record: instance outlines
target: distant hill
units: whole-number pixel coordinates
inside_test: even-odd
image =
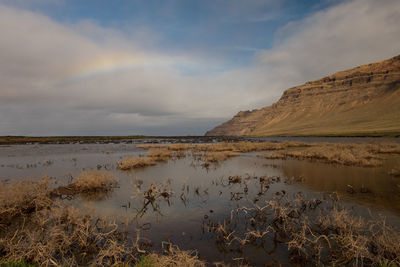
[[[342,71],[318,80],[308,82],[300,86],[294,87],[286,90],[278,102],[270,106],[257,110],[240,112],[230,120],[207,132],[206,136],[275,136],[334,135],[400,135],[400,55],[391,59],[360,66],[350,70]]]

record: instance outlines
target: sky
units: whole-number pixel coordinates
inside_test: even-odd
[[[190,135],[203,135],[206,131],[231,118],[239,111],[257,109],[270,105],[278,100],[285,89],[346,69],[400,55],[400,0],[179,0],[0,0],[0,135]]]

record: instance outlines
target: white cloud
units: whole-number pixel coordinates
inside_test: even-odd
[[[0,135],[17,134],[201,134],[217,123],[228,118],[240,110],[258,108],[270,104],[278,98],[284,89],[346,68],[394,56],[400,53],[400,0],[356,0],[343,3],[315,14],[303,20],[290,23],[280,30],[280,40],[271,50],[261,51],[256,54],[253,66],[214,74],[183,75],[179,70],[187,66],[206,69],[215,63],[209,58],[198,58],[184,51],[180,54],[168,55],[142,45],[157,42],[157,35],[143,29],[129,36],[115,29],[101,27],[92,21],[83,21],[73,25],[63,25],[43,15],[0,4]]]
[[[282,28],[279,35],[281,39],[272,50],[259,53],[256,58],[262,63],[271,66],[275,69],[285,69],[289,72],[293,71],[297,77],[296,82],[303,82],[359,65],[385,59],[400,54],[400,4],[399,0],[355,0],[343,3],[326,10],[321,11],[301,21],[294,21]]]

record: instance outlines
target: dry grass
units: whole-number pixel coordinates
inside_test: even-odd
[[[288,150],[265,154],[264,157],[270,159],[284,159],[289,158],[315,160],[329,163],[333,163],[345,165],[372,166],[379,166],[382,162],[382,157],[378,154],[387,153],[398,153],[397,149],[398,145],[396,144],[345,144],[323,143],[317,143],[310,147]]]
[[[181,143],[175,144],[147,144],[137,145],[138,148],[149,149],[148,156],[157,160],[158,161],[166,161],[172,157],[181,158],[186,156],[186,150],[191,150],[193,158],[198,161],[203,162],[201,165],[206,168],[211,164],[217,164],[231,157],[239,155],[240,153],[244,153],[257,151],[278,150],[295,147],[305,147],[310,146],[306,143],[292,142],[284,142],[280,143],[272,142],[256,142],[242,141],[240,142],[226,142],[206,144],[185,144]],[[174,153],[170,152],[174,150]]]
[[[237,156],[238,154],[237,152],[227,151],[214,151],[210,152],[207,152],[204,156],[204,158],[205,162],[212,163],[217,163],[221,161],[223,161],[231,157]]]
[[[186,151],[191,150],[194,159],[201,162],[203,167],[207,167],[211,164],[217,164],[231,157],[239,155],[240,153],[244,153],[257,151],[278,150],[294,147],[305,147],[310,146],[306,143],[292,142],[284,142],[280,143],[272,142],[258,142],[243,141],[239,142],[225,142],[206,144],[186,144],[182,143],[172,144],[145,144],[137,145],[138,148],[149,149],[147,158],[127,158],[122,161],[118,162],[118,167],[123,170],[125,170],[153,165],[160,161],[166,161],[172,158],[181,158],[186,156]]]
[[[329,213],[321,215],[316,222],[308,222],[304,219],[302,230],[292,235],[292,239],[288,244],[290,248],[301,257],[310,258],[317,256],[314,260],[318,261],[324,261],[340,265],[346,265],[350,264],[356,266],[387,264],[394,266],[400,264],[400,234],[395,230],[385,224],[385,219],[380,217],[380,220],[368,222],[362,219],[350,215],[348,210],[345,209],[333,208]],[[325,253],[330,253],[328,259],[323,258]]]
[[[61,186],[54,189],[50,192],[50,197],[60,197],[64,195],[73,196],[79,194],[84,197],[91,199],[101,199],[107,196],[108,193],[114,189],[118,185],[118,181],[111,172],[103,171],[83,171],[74,182],[65,186]]]
[[[167,149],[172,151],[176,151],[189,150],[193,148],[194,146],[195,145],[191,145],[182,143],[179,143],[175,144],[141,144],[136,146],[137,148],[148,149]]]
[[[142,168],[144,167],[156,165],[156,161],[154,158],[146,157],[128,157],[118,162],[117,163],[118,168],[122,170],[128,170],[136,168]]]
[[[213,144],[195,145],[194,149],[202,151],[231,151],[240,153],[244,153],[257,151],[280,150],[291,147],[305,147],[310,145],[305,143],[293,142],[284,142],[280,143],[272,142],[256,142],[243,141],[239,142],[224,142]]]
[[[147,157],[128,157],[118,162],[117,163],[118,168],[122,170],[128,170],[138,168],[142,168],[156,165],[158,161],[159,162],[167,161],[173,157],[181,157],[183,156],[180,150],[174,153],[171,151],[167,149],[159,149],[151,145],[151,149],[147,152]],[[146,147],[148,146],[146,145],[142,145]]]
[[[64,264],[69,266],[88,265],[108,265],[127,263],[133,263],[138,250],[137,243],[129,245],[123,233],[117,229],[117,224],[98,218],[94,218],[74,208],[64,206],[59,202],[50,197],[53,190],[49,187],[49,179],[45,178],[39,181],[19,182],[9,185],[1,184],[0,205],[1,218],[0,227],[0,262],[24,261],[28,263],[43,266],[59,266]],[[94,184],[96,188],[107,186],[114,181],[108,174],[100,173],[83,173],[77,181],[75,186],[83,190],[92,190]],[[98,183],[95,178],[99,179],[102,183]]]
[[[235,150],[234,151],[242,152],[243,153],[248,152],[259,151],[280,150],[293,147],[307,147],[310,145],[306,143],[305,143],[289,141],[285,141],[285,142],[278,143],[274,142],[242,142],[234,143]]]
[[[84,192],[95,191],[100,190],[109,191],[117,185],[117,180],[111,172],[101,171],[85,171],[81,173],[81,174],[72,185],[80,192]]]
[[[62,201],[58,201],[50,197],[52,190],[49,186],[49,179],[45,178],[39,181],[25,182],[19,182],[11,185],[1,184],[0,191],[0,264],[7,263],[23,262],[30,265],[41,266],[134,266],[141,266],[139,256],[147,251],[140,248],[141,244],[141,239],[138,231],[136,240],[130,242],[125,234],[115,222],[91,216],[73,207],[65,206]],[[205,266],[204,262],[200,261],[194,252],[181,251],[171,247],[165,255],[150,254],[152,266]],[[107,187],[115,181],[108,173],[98,172],[83,172],[74,184],[83,191]],[[173,192],[153,186],[142,195],[149,200],[157,190],[158,195],[166,197]]]
[[[47,266],[50,265],[66,265],[70,266],[93,265],[105,265],[109,266],[114,264],[129,263],[134,263],[137,252],[137,247],[128,245],[124,235],[118,230],[117,224],[100,219],[93,218],[72,207],[63,207],[56,204],[49,209],[44,209],[35,213],[24,221],[2,233],[0,240],[1,259],[7,261],[14,260],[24,260],[30,263]]]
[[[390,172],[389,170],[389,175],[396,177],[400,177],[400,168],[393,168]]]
[[[152,260],[152,266],[181,267],[203,267],[207,266],[205,262],[200,260],[199,259],[196,251],[183,251],[179,249],[179,248],[168,243],[168,249],[162,254],[151,253],[149,256]]]
[[[257,151],[280,150],[292,147],[305,147],[310,146],[306,143],[294,142],[290,142],[288,141],[280,143],[272,142],[257,142],[241,141],[239,142],[224,142],[208,144],[150,144],[137,145],[138,148],[149,149],[165,149],[174,151],[191,150],[209,152],[214,152],[231,151],[243,153]]]
[[[368,144],[365,144],[366,149],[372,153],[379,154],[400,154],[400,144],[398,143],[372,143]]]
[[[162,197],[170,206],[170,198],[174,193],[169,187],[170,183],[153,183],[146,189],[142,188],[142,184],[138,181],[135,182],[137,183],[133,183],[136,192],[131,197],[131,199],[136,199],[138,198],[143,200],[142,204],[142,208],[137,211],[137,216],[142,217],[147,211],[149,206],[153,207],[153,211],[160,213],[160,208],[158,200]]]
[[[14,218],[21,217],[38,212],[44,209],[48,209],[53,205],[54,199],[52,198],[63,195],[73,195],[85,193],[100,192],[107,192],[112,190],[117,185],[117,181],[111,173],[103,171],[91,171],[89,172],[84,172],[77,178],[75,182],[66,186],[62,186],[52,189],[50,185],[50,178],[45,177],[37,181],[21,181],[10,185],[3,183],[0,184],[0,227],[2,224],[6,225],[12,222]]]
[[[166,161],[173,157],[173,152],[169,150],[165,149],[152,149],[148,151],[148,157],[153,159],[156,161]]]
[[[400,264],[400,233],[386,224],[383,218],[367,221],[351,215],[349,210],[339,207],[337,195],[333,195],[329,198],[324,200],[316,199],[304,199],[303,194],[297,194],[295,200],[281,194],[271,200],[266,202],[265,206],[243,207],[231,211],[231,216],[220,223],[208,221],[207,230],[215,234],[217,244],[222,250],[242,252],[246,246],[261,246],[267,250],[272,239],[275,244],[280,243],[286,244],[291,254],[291,262],[304,266],[321,266],[325,265],[346,266],[379,266],[385,264],[389,266],[396,266]]]
[[[9,224],[15,217],[19,217],[25,214],[29,214],[47,208],[52,204],[52,200],[49,196],[49,184],[50,180],[47,176],[38,181],[22,181],[9,185],[0,182],[0,229],[2,224]]]

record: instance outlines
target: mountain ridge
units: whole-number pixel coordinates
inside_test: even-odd
[[[284,91],[278,102],[266,107],[251,111],[241,111],[228,121],[207,132],[205,136],[276,136],[337,135],[400,135],[400,55],[390,59],[364,65],[351,69],[337,72],[317,80],[309,81],[302,85],[293,87]]]

